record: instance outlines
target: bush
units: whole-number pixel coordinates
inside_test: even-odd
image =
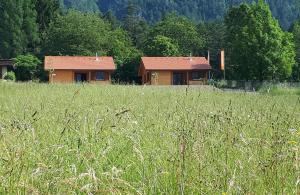
[[[218,81],[211,79],[209,81],[208,79],[208,84],[218,88],[225,88],[227,85],[227,81],[225,80],[220,80]]]
[[[33,80],[34,78],[34,76],[37,71],[38,66],[41,64],[41,61],[36,57],[32,55],[28,54],[29,55],[20,55],[15,58],[13,58],[13,62],[16,67],[16,77],[18,81],[24,81]]]
[[[15,73],[11,71],[9,73],[8,71],[4,77],[5,80],[15,81],[16,79]]]

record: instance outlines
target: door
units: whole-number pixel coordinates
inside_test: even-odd
[[[173,85],[184,85],[184,73],[180,72],[173,72]]]

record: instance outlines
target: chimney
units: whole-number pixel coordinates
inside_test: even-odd
[[[99,61],[98,54],[96,51],[96,61]]]
[[[189,59],[191,63],[193,61],[192,57],[192,53],[190,53],[190,56]]]

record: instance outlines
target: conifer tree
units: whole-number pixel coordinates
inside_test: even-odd
[[[0,4],[0,40],[0,56],[3,58],[11,58],[23,53],[30,52],[34,51],[35,46],[39,40],[38,26],[36,22],[37,18],[37,14],[35,8],[35,0],[12,0],[10,1],[1,1]]]
[[[60,8],[59,1],[57,0],[36,0],[36,10],[38,15],[37,19],[39,26],[40,31],[43,32],[44,32],[47,27],[49,26],[50,22],[54,20],[59,14],[60,12]]]
[[[22,32],[22,28],[23,22],[22,24],[23,16],[23,0],[15,0],[13,1],[0,1],[0,19],[1,17],[0,24],[0,57],[4,58],[8,58],[13,57],[23,52],[24,37]]]

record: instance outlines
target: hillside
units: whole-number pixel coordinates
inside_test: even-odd
[[[250,2],[254,0],[213,0],[215,1],[207,0],[137,0],[133,0],[137,5],[140,9],[140,13],[142,17],[146,19],[148,22],[153,23],[160,19],[164,14],[168,12],[175,11],[182,15],[184,15],[196,21],[202,20],[207,21],[222,18],[224,14],[225,14],[229,7],[239,4],[242,2]],[[116,14],[118,18],[123,18],[128,2],[128,0],[61,0],[61,5],[65,8],[74,8],[83,11],[100,11],[104,13],[111,9]],[[299,16],[300,4],[299,0],[265,0],[268,2],[275,17],[278,18],[282,26],[286,29],[290,26],[293,21]]]

